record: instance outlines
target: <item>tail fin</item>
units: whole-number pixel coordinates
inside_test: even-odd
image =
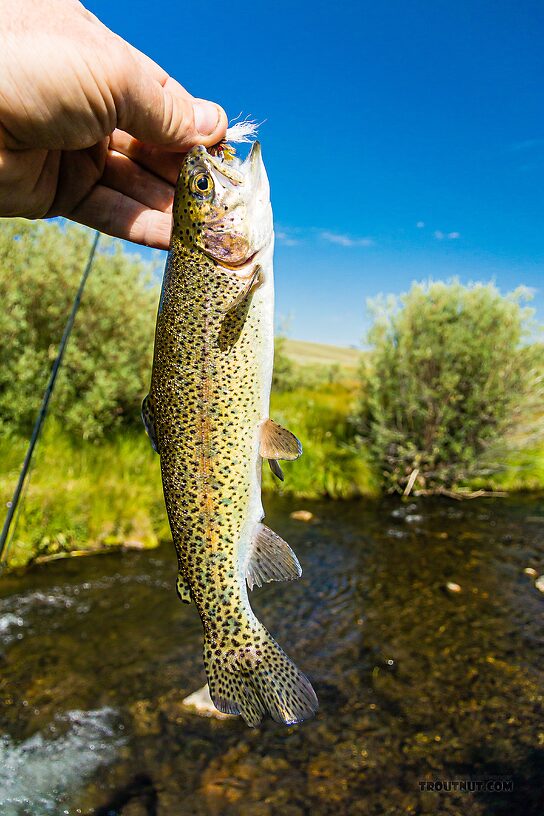
[[[262,625],[256,624],[253,640],[240,647],[218,649],[206,636],[204,652],[210,694],[216,708],[223,713],[240,714],[249,726],[253,727],[259,724],[264,714],[269,713],[276,722],[291,725],[299,723],[312,716],[318,710],[318,701],[310,682],[297,668]]]

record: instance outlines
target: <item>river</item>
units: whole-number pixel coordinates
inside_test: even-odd
[[[292,545],[305,570],[300,582],[268,585],[250,595],[258,616],[314,683],[321,705],[319,716],[301,726],[286,728],[269,721],[251,730],[238,718],[218,720],[199,717],[182,706],[182,699],[204,683],[201,626],[194,607],[181,604],[174,594],[176,560],[170,543],[153,551],[117,553],[54,562],[0,579],[0,813],[4,816],[90,815],[97,816],[283,816],[359,814],[543,814],[544,726],[542,719],[544,684],[543,597],[525,568],[544,572],[544,498],[532,496],[459,502],[440,500],[312,503],[268,497],[266,522]],[[315,514],[310,524],[292,520],[289,513],[302,507]],[[495,789],[471,792],[476,783]]]

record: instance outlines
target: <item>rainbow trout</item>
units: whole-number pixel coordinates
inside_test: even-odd
[[[243,163],[229,149],[213,155],[200,145],[189,151],[180,173],[175,194],[172,235],[157,318],[151,389],[142,406],[143,420],[154,449],[159,453],[166,506],[179,564],[177,591],[182,601],[195,603],[204,627],[204,659],[211,698],[220,712],[242,715],[248,725],[256,726],[267,712],[279,723],[297,724],[315,713],[319,704],[311,685],[255,616],[248,600],[248,589],[267,581],[297,579],[301,574],[300,564],[288,544],[262,523],[261,484],[262,459],[268,459],[276,476],[284,478],[277,460],[296,460],[303,450],[295,436],[268,417],[273,360],[273,229],[268,180],[257,141]]]

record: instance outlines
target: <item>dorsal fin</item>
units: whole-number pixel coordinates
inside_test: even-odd
[[[249,549],[248,559],[245,572],[248,585],[251,590],[255,584],[260,587],[264,583],[271,581],[292,580],[301,577],[302,570],[297,558],[290,546],[278,535],[260,522],[256,528]]]

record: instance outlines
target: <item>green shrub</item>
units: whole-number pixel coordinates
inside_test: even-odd
[[[325,496],[336,499],[360,496],[376,496],[379,492],[379,484],[367,451],[359,443],[352,416],[358,394],[350,383],[343,382],[333,385],[325,383],[318,386],[301,387],[287,393],[273,392],[271,402],[271,417],[294,433],[301,441],[303,448],[303,456],[292,462],[281,461],[281,467],[285,474],[285,480],[282,484],[273,476],[266,465],[263,469],[263,482],[265,489],[299,497],[314,498]]]
[[[309,363],[301,364],[294,361],[289,357],[286,348],[286,338],[280,334],[275,339],[274,364],[272,386],[274,393],[288,393],[307,388],[320,388],[326,385],[338,384],[346,379],[345,373],[338,363],[325,364],[321,363]]]
[[[103,237],[85,291],[57,383],[50,410],[66,429],[88,439],[95,439],[114,428],[139,423],[139,405],[149,383],[153,344],[154,322],[158,287],[151,285],[151,266],[136,255],[124,253],[119,243]],[[21,219],[0,219],[0,375],[0,433],[28,433],[34,421],[57,349],[90,248],[91,233],[77,226],[25,221]]]
[[[409,293],[399,298],[380,299],[371,304],[376,319],[368,337],[373,349],[370,366],[365,367],[361,420],[362,431],[381,470],[386,488],[397,492],[404,488],[414,470],[420,472],[414,487],[422,489],[450,488],[478,475],[498,469],[497,452],[506,449],[508,440],[516,438],[519,448],[529,436],[534,444],[534,433],[517,433],[523,423],[542,415],[542,392],[538,382],[542,372],[539,347],[523,345],[531,326],[531,310],[520,304],[528,296],[523,288],[503,297],[493,285],[474,285],[465,287],[456,281],[413,286]]]
[[[297,378],[293,361],[287,356],[285,346],[286,338],[280,335],[275,338],[274,349],[274,363],[272,385],[273,389],[278,392],[285,392],[295,390],[297,383]]]

